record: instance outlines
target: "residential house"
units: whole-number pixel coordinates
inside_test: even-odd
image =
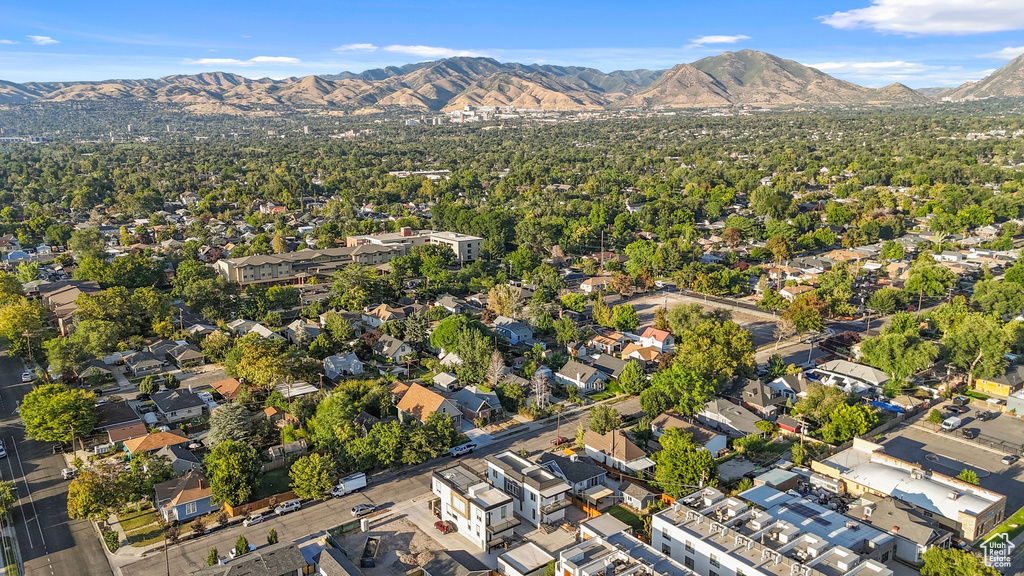
[[[182,342],[177,342],[176,345],[167,351],[166,357],[178,367],[183,368],[197,366],[205,364],[205,357],[199,348],[190,343]]]
[[[822,384],[837,387],[849,393],[855,393],[862,396],[874,396],[882,393],[882,389],[889,380],[888,375],[878,369],[865,365],[845,360],[833,360],[816,367],[811,373],[819,379]]]
[[[486,459],[488,468],[487,479],[491,485],[512,497],[514,510],[518,516],[534,526],[538,526],[543,523],[555,523],[565,518],[565,509],[571,505],[569,494],[571,486],[544,467],[507,450],[496,455],[488,455]]]
[[[431,479],[431,490],[437,499],[431,502],[442,519],[454,523],[457,532],[483,551],[489,551],[510,541],[513,536],[513,528],[522,523],[513,513],[513,498],[506,493],[490,485],[470,469],[460,464],[433,471]]]
[[[780,409],[786,405],[788,398],[776,392],[773,388],[757,379],[741,379],[742,386],[737,395],[741,405],[751,409],[765,419],[774,420]]]
[[[697,414],[698,421],[715,430],[723,432],[731,438],[740,438],[752,434],[762,435],[762,431],[755,424],[762,420],[753,413],[722,398],[714,398],[706,403]]]
[[[727,436],[697,424],[683,420],[676,410],[669,410],[651,421],[651,428],[654,435],[659,439],[669,428],[677,428],[691,435],[693,442],[707,450],[716,457],[727,449]]]
[[[587,343],[587,345],[598,350],[603,354],[614,355],[622,351],[629,341],[624,335],[618,332],[612,332],[604,335],[599,334],[592,337]]]
[[[374,353],[384,357],[395,363],[402,363],[404,357],[410,354],[414,351],[411,345],[403,341],[386,334],[382,334],[372,348]]]
[[[295,416],[276,406],[268,406],[258,413],[256,414],[261,414],[270,422],[279,428],[283,428],[288,425],[299,426],[299,421]]]
[[[672,334],[667,331],[657,329],[653,327],[649,326],[641,333],[639,343],[643,347],[656,349],[660,353],[665,353],[671,351],[674,347],[674,338]]]
[[[600,276],[586,279],[580,283],[580,289],[586,294],[605,291],[612,282],[614,280],[609,276]]]
[[[413,383],[396,406],[401,420],[415,419],[422,423],[426,423],[428,416],[436,412],[446,413],[453,418],[456,430],[461,429],[462,417],[462,412],[456,403],[452,400],[444,397],[424,387],[417,383]]]
[[[803,372],[795,374],[787,374],[779,377],[766,384],[776,395],[780,395],[789,401],[794,403],[806,395],[809,381]]]
[[[1,236],[0,237],[0,252],[7,254],[21,250],[18,238],[12,234],[6,234]]]
[[[504,413],[504,410],[496,393],[492,391],[486,392],[481,388],[475,385],[466,385],[463,389],[485,400],[490,407],[492,417],[500,415]],[[512,375],[506,375],[506,379]],[[506,382],[508,380],[503,379],[502,382]]]
[[[325,376],[333,381],[337,381],[340,377],[363,374],[364,364],[352,351],[347,353],[330,356],[324,359]]]
[[[125,364],[129,371],[136,377],[157,373],[162,371],[166,363],[156,358],[152,353],[145,351],[141,351],[130,355],[125,358]]]
[[[435,301],[434,306],[439,306],[445,309],[451,314],[461,314],[467,311],[468,305],[463,301],[449,294],[447,294]]]
[[[928,515],[916,506],[891,497],[881,497],[868,494],[857,500],[847,513],[850,517],[859,519],[861,523],[873,526],[892,535],[896,541],[896,557],[913,565],[919,565],[923,562],[922,554],[930,548],[935,547],[948,548],[952,541],[952,532],[944,529]]]
[[[1007,368],[1005,373],[998,376],[986,378],[974,378],[974,385],[976,390],[985,394],[989,394],[1003,397],[1007,397],[1020,390],[1024,384],[1024,364],[1012,364]]]
[[[200,471],[202,468],[202,464],[198,457],[189,450],[184,445],[169,445],[163,447],[156,451],[155,455],[167,458],[174,472],[178,477],[192,471]]]
[[[47,310],[52,324],[56,327],[62,336],[67,336],[72,328],[74,313],[78,310],[77,299],[81,294],[95,295],[101,291],[98,282],[92,281],[63,280],[38,286],[39,296]]]
[[[798,285],[794,286],[787,286],[781,289],[778,293],[789,302],[793,302],[801,295],[815,291],[814,286],[802,285]]]
[[[148,432],[146,427],[127,401],[109,403],[96,406],[97,420],[95,431],[107,434],[109,443],[113,444],[135,438],[146,436]]]
[[[169,423],[174,423],[192,419],[201,416],[206,405],[205,401],[188,390],[178,389],[172,390],[163,390],[153,394],[151,398],[164,420]]]
[[[133,438],[124,442],[124,450],[130,457],[140,453],[152,454],[166,446],[186,445],[190,442],[187,436],[178,430],[174,430],[166,432],[159,431],[140,437]]]
[[[597,486],[607,484],[607,471],[593,462],[590,458],[585,456],[581,457],[577,454],[565,456],[550,452],[545,452],[540,455],[538,462],[543,465],[555,475],[570,485],[573,494],[579,495]]]
[[[657,348],[651,347],[644,347],[637,343],[633,342],[627,345],[622,351],[621,356],[624,359],[633,359],[641,362],[645,366],[657,364],[663,354]]]
[[[263,338],[275,340],[284,340],[284,337],[260,323],[251,320],[243,319],[237,319],[227,323],[226,328],[238,337],[244,336],[251,332],[254,332]]]
[[[359,412],[353,420],[355,426],[364,436],[369,434],[375,424],[380,423],[381,419],[373,415],[368,413],[364,410]]]
[[[265,453],[267,461],[264,466],[268,469],[274,469],[286,466],[290,463],[308,453],[308,448],[305,439],[300,439],[294,441],[273,446],[267,448]]]
[[[457,404],[462,413],[463,417],[468,421],[474,421],[478,419],[489,420],[493,412],[493,408],[487,398],[473,393],[466,389],[460,389],[454,394],[452,398]]]
[[[533,330],[526,324],[504,316],[498,316],[494,321],[494,331],[500,336],[506,339],[513,345],[525,344],[528,345],[533,342]]]
[[[284,327],[283,331],[286,338],[291,344],[306,346],[320,335],[321,329],[317,323],[304,319],[296,319]]]
[[[247,553],[214,566],[207,567],[191,572],[191,576],[300,576],[320,573],[313,571],[317,568],[308,561],[297,543],[293,542],[281,542],[260,547]]]
[[[314,560],[318,571],[314,573],[317,576],[363,576],[363,574],[341,550],[328,546],[315,556]]]
[[[217,381],[210,385],[225,399],[229,401],[234,399],[241,391],[242,385],[237,379],[231,378],[228,379]]]
[[[600,354],[592,360],[591,365],[611,379],[618,379],[626,365],[633,360],[625,360],[606,354]]]
[[[154,485],[156,506],[165,522],[182,522],[212,512],[217,509],[212,502],[212,492],[209,482],[201,472],[195,471],[189,471],[183,476]]]
[[[440,372],[433,377],[433,383],[440,388],[451,392],[457,390],[459,387],[459,380],[457,375],[451,372],[444,371],[446,372]]]
[[[587,455],[597,462],[610,468],[632,474],[653,468],[655,464],[647,455],[645,451],[632,442],[623,430],[614,430],[601,435],[587,428],[584,438],[584,448]]]
[[[585,394],[601,391],[605,389],[605,382],[607,378],[604,373],[592,366],[588,366],[581,363],[576,360],[569,360],[555,375],[555,379],[566,386],[571,385],[576,387],[580,393]]]
[[[391,321],[404,321],[407,317],[408,313],[405,308],[395,308],[383,303],[376,307],[362,313],[361,320],[368,326],[375,328]]]

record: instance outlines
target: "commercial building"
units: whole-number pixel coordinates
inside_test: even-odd
[[[976,541],[1002,522],[1005,512],[1006,496],[960,480],[931,471],[885,454],[881,445],[855,438],[852,447],[820,462],[813,462],[811,467],[815,472],[842,482],[847,493],[857,496],[891,497],[910,504],[925,512],[943,528],[958,534],[967,541]]]
[[[731,498],[715,488],[706,488],[681,499],[652,517],[652,546],[685,567],[705,576],[829,576],[852,575],[891,576],[893,572],[883,564],[895,557],[896,540],[887,533],[862,524],[791,492],[781,492],[767,486],[758,486]]]
[[[565,509],[571,505],[569,494],[572,487],[543,466],[532,462],[509,451],[505,451],[499,454],[486,457],[488,469],[487,476],[488,482],[513,498],[515,513],[532,525],[538,526],[542,523],[554,523],[564,519]]]
[[[402,247],[403,254],[408,252],[409,248],[430,244],[450,246],[457,262],[469,262],[479,258],[482,238],[454,232],[427,230],[414,230],[405,226],[399,232],[352,236],[346,238],[346,246],[351,247],[371,245],[385,247]]]
[[[493,487],[471,470],[459,464],[432,473],[431,491],[437,498],[430,503],[439,512],[441,519],[455,524],[458,532],[482,550],[488,551],[509,541],[513,534],[513,529],[522,522],[514,516],[513,499],[506,493]]]

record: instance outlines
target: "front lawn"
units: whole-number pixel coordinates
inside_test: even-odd
[[[278,469],[267,471],[260,476],[259,484],[252,498],[253,501],[262,499],[286,492],[291,489],[290,484],[289,467],[284,467]]]
[[[158,520],[157,512],[151,509],[127,513],[123,515],[118,515],[118,520],[123,530],[128,532],[149,524],[157,522]]]
[[[160,526],[158,513],[153,509],[144,510],[131,512],[118,516],[118,520],[125,534],[130,545],[134,547],[144,547],[161,541],[164,536],[164,529]]]
[[[1010,539],[1013,539],[1024,531],[1024,506],[1009,517],[1000,525],[991,532],[984,540],[988,540],[994,535],[1000,533],[1007,533]]]
[[[606,391],[612,394],[617,395],[622,395],[626,393],[619,382],[613,380],[606,383]]]

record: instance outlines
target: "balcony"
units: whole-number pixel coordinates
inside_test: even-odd
[[[514,517],[510,517],[487,526],[486,530],[488,534],[497,535],[512,529],[521,524],[521,520]]]
[[[572,505],[571,499],[567,497],[563,497],[548,504],[541,506],[540,511],[544,514],[551,514]]]

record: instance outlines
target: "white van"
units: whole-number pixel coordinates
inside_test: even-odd
[[[957,417],[949,417],[942,423],[941,428],[946,431],[951,431],[956,429],[962,424],[962,420]]]

